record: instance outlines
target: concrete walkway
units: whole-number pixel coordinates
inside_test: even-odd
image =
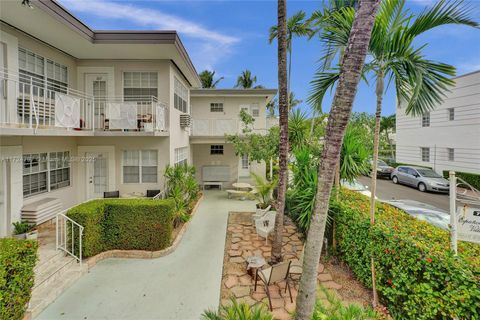
[[[83,320],[102,319],[179,319],[183,320],[192,319],[198,320],[205,309],[218,307],[222,275],[222,269],[228,211],[254,211],[254,201],[227,200],[226,192],[214,191],[206,191],[204,199],[200,205],[177,249],[170,255],[153,260],[111,259],[100,262],[86,275],[79,280],[35,319],[79,319]]]

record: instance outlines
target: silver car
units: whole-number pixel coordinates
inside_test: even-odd
[[[422,192],[428,191],[441,192],[449,192],[449,181],[438,174],[432,170],[428,168],[419,167],[411,166],[398,166],[391,174],[392,182],[396,184],[399,183],[411,186],[417,188]]]

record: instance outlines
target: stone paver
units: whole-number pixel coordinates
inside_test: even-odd
[[[258,282],[257,290],[254,292],[254,283],[252,278],[247,272],[245,258],[252,255],[262,256],[268,261],[271,255],[271,244],[270,239],[267,245],[264,239],[257,237],[254,226],[251,221],[251,213],[243,212],[239,212],[230,214],[228,223],[224,262],[224,270],[222,284],[221,303],[229,303],[230,296],[240,297],[239,300],[251,305],[258,304],[265,304],[268,308],[268,300],[262,283]],[[285,292],[285,283],[281,283],[270,286],[269,288],[272,299],[273,314],[275,319],[291,319],[291,315],[295,308],[295,302],[298,292],[298,282],[294,280],[291,290],[292,291],[293,303],[291,302],[288,292]],[[303,249],[303,244],[301,237],[293,223],[287,217],[284,229],[284,257],[293,261],[298,260]],[[331,289],[336,290],[342,287],[334,281],[329,273],[325,273],[323,264],[319,264],[318,269],[319,274],[318,279],[319,283],[325,287]]]
[[[228,199],[224,191],[206,191],[205,196],[177,248],[169,255],[156,259],[145,260],[135,259],[110,259],[99,262],[89,273],[81,278],[52,304],[39,315],[37,319],[66,319],[70,320],[115,319],[167,319],[198,320],[203,311],[208,308],[214,309],[218,307],[222,277],[222,266],[228,215],[228,211],[254,211],[256,202]],[[234,268],[230,270],[234,277],[245,273]],[[227,282],[234,288],[238,281],[234,279]],[[245,289],[242,293],[249,294]],[[242,231],[239,227],[238,232]]]

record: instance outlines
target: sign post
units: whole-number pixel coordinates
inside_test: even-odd
[[[456,177],[454,171],[450,171],[449,173],[450,191],[449,189],[450,211],[450,231],[451,249],[457,256],[457,226],[456,203]]]

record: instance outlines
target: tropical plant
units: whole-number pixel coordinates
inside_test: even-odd
[[[220,81],[224,79],[224,77],[221,77],[214,81],[215,71],[203,70],[199,75],[200,80],[202,84],[202,88],[216,88],[216,87]]]
[[[370,172],[371,168],[369,161],[370,155],[369,151],[362,142],[360,138],[360,130],[351,125],[348,125],[344,136],[340,158],[340,179],[351,182],[361,175],[366,175]]]
[[[297,300],[297,306],[295,318],[299,320],[311,320],[315,301],[317,281],[317,271],[327,220],[330,194],[333,183],[334,173],[340,154],[343,137],[350,115],[358,84],[360,80],[363,66],[367,53],[376,13],[380,0],[373,1],[369,0],[361,0],[355,16],[353,24],[348,36],[348,44],[342,56],[342,64],[338,82],[330,111],[325,139],[318,174],[317,189],[315,199],[315,205],[305,246],[302,273]]]
[[[391,158],[395,160],[394,146],[392,145],[392,141],[390,138],[390,132],[395,130],[396,124],[396,116],[397,115],[393,114],[392,115],[384,117],[381,118],[380,125],[380,133],[384,133],[386,142],[387,143],[390,151]]]
[[[257,77],[252,75],[251,71],[247,69],[243,71],[242,72],[240,76],[238,76],[237,81],[235,87],[238,88],[248,89],[253,88],[255,83],[257,82]]]
[[[336,297],[335,294],[323,288],[322,287],[319,293],[324,295],[326,299],[317,299],[311,320],[374,320],[378,318],[378,316],[375,311],[370,308],[364,308],[360,305],[354,303],[345,305],[343,301]]]
[[[268,113],[268,116],[272,117],[275,115],[275,111],[278,109],[278,99],[275,97],[269,101],[266,105],[266,109]]]
[[[257,206],[260,209],[264,209],[268,207],[268,206],[272,204],[273,196],[273,192],[277,185],[277,180],[270,181],[252,172],[251,174],[255,181],[256,186],[255,187],[257,192],[255,195],[256,200],[258,201]]]
[[[394,83],[396,91],[398,105],[404,105],[407,115],[417,116],[429,111],[442,102],[449,87],[454,83],[451,78],[455,73],[455,68],[450,65],[426,59],[422,52],[426,44],[417,47],[417,37],[434,28],[449,24],[457,24],[478,27],[478,23],[469,17],[470,8],[463,5],[462,0],[454,1],[441,0],[432,7],[425,10],[416,16],[404,8],[405,0],[384,0],[376,18],[369,49],[370,61],[364,66],[362,74],[365,79],[371,73],[376,81],[376,103],[373,157],[372,164],[372,171],[376,173],[379,147],[380,123],[383,99],[385,91],[385,80]],[[336,56],[339,50],[343,51],[347,46],[347,41],[355,16],[355,9],[351,7],[345,7],[330,15],[328,25],[324,27],[320,37],[327,43],[324,59],[331,60]],[[327,72],[318,73],[313,82],[313,91],[312,100],[320,104],[326,91],[339,80],[338,68]],[[376,175],[373,173],[371,187],[371,224],[375,223],[375,212]],[[374,304],[377,304],[378,297],[374,291]],[[374,278],[374,267],[372,255],[372,277]]]
[[[289,144],[290,150],[294,150],[299,147],[305,144],[308,129],[308,125],[305,113],[300,110],[294,110],[290,112],[288,123],[289,131],[288,130],[289,140]]]
[[[292,110],[297,106],[303,102],[301,99],[299,99],[295,98],[295,96],[294,92],[290,91],[289,94],[289,110]]]
[[[251,306],[245,303],[240,303],[236,301],[233,297],[230,304],[222,305],[219,311],[207,310],[202,315],[202,320],[273,320],[273,316],[267,309],[264,305]]]
[[[14,232],[15,235],[18,235],[26,233],[30,231],[34,228],[34,225],[30,223],[26,222],[13,222]]]

